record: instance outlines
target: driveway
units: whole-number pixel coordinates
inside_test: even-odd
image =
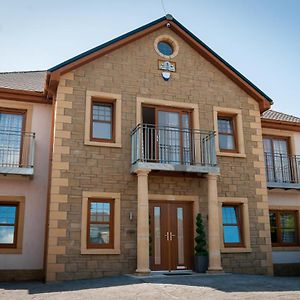
[[[300,277],[276,277],[244,275],[227,275],[198,275],[174,276],[139,278],[124,276],[87,280],[80,280],[51,284],[45,284],[38,282],[0,283],[0,299],[11,300],[43,299],[68,300],[87,299],[91,300],[98,299],[106,300],[115,299],[141,299],[145,300],[149,299],[153,300],[174,299],[213,299],[211,300],[223,299],[300,299]]]

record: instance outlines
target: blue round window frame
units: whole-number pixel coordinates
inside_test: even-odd
[[[171,56],[174,52],[173,46],[170,43],[166,41],[159,41],[157,45],[157,49],[158,49],[160,53],[166,56]]]

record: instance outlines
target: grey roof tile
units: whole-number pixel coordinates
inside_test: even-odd
[[[279,112],[272,110],[267,110],[262,114],[261,118],[267,120],[282,121],[296,123],[300,123],[300,118],[287,114],[280,112]]]
[[[0,72],[0,88],[6,88],[19,90],[32,91],[43,92],[44,90],[46,78],[47,71],[42,70],[44,71],[36,71],[4,72]]]

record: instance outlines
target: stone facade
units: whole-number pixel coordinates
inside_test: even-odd
[[[80,67],[62,76],[59,83],[57,95],[50,205],[49,233],[46,277],[47,281],[88,278],[134,272],[136,268],[136,246],[137,176],[130,173],[131,160],[130,130],[136,126],[136,105],[137,97],[143,97],[199,104],[200,129],[213,130],[213,106],[234,108],[242,111],[245,148],[245,158],[219,156],[218,161],[221,171],[218,181],[218,197],[248,197],[250,222],[251,253],[222,253],[222,265],[225,271],[264,274],[272,274],[270,233],[269,232],[267,194],[264,170],[259,104],[210,63],[202,57],[183,40],[168,28],[162,28]],[[80,254],[81,206],[83,191],[109,192],[121,194],[121,255],[84,255]],[[122,94],[122,148],[103,147],[84,145],[85,103],[87,90],[108,93]],[[149,194],[190,195],[198,195],[200,212],[207,217],[207,178],[187,175],[154,175],[149,173]],[[172,59],[176,64],[176,73],[172,73],[170,81],[164,81],[158,68],[159,55],[154,51],[154,41],[158,35],[169,35],[177,41],[179,48],[178,55]],[[133,220],[129,219],[129,212],[133,213]]]

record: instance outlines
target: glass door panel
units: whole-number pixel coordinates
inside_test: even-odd
[[[191,148],[192,150],[191,143],[192,139],[190,127],[190,117],[189,113],[183,113],[181,117],[182,125],[182,144],[183,142],[182,148],[182,152],[183,164],[191,164]]]
[[[275,166],[276,178],[278,182],[290,182],[291,178],[291,174],[288,155],[288,148],[287,141],[285,140],[275,140],[274,138],[273,142],[274,154],[274,162]]]
[[[0,163],[2,166],[13,167],[19,167],[21,163],[22,138],[22,134],[24,119],[24,114],[17,114],[2,112],[0,112]]]
[[[180,130],[180,115],[178,112],[174,112],[158,111],[158,139],[159,155],[160,163],[165,163],[180,164],[181,160],[181,153]]]
[[[183,221],[183,209],[182,207],[178,207],[177,210],[177,232],[178,238],[177,236],[178,246],[178,264],[177,269],[179,265],[184,265],[185,260],[184,257],[184,231],[183,226],[184,228]]]
[[[161,228],[160,224],[161,220],[161,212],[160,207],[154,207],[154,264],[159,265],[161,264]]]
[[[268,181],[273,182],[290,182],[292,178],[291,166],[290,166],[288,146],[288,142],[286,139],[274,138],[265,137],[263,140],[263,143],[265,155],[266,170]]]

